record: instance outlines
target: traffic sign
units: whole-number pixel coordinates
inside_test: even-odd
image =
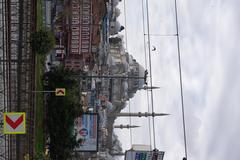
[[[25,113],[23,112],[5,112],[4,115],[4,129],[3,133],[6,134],[25,134],[26,132],[26,128]]]
[[[65,96],[66,94],[66,89],[64,88],[56,88],[55,93],[56,96]]]

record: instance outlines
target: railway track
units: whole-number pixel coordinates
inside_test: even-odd
[[[28,156],[32,159],[34,152],[34,95],[32,92],[35,86],[35,54],[32,52],[30,44],[30,37],[32,32],[35,31],[36,17],[36,0],[0,0],[0,36],[1,40],[0,49],[0,106],[1,116],[3,112],[26,112],[26,125],[27,133],[23,135],[0,135],[0,146],[1,150],[0,155],[0,160],[4,159],[19,160],[24,159],[24,156]],[[2,125],[0,129],[2,130]]]

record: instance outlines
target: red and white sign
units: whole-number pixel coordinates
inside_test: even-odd
[[[7,112],[5,113],[4,114],[4,134],[24,134],[26,133],[25,114],[24,112]]]

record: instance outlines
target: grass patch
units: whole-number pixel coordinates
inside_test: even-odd
[[[44,118],[44,97],[43,93],[36,93],[36,99],[35,118],[35,153],[43,153],[44,151],[44,147],[45,141],[44,143],[45,138],[44,137],[44,122],[43,124]],[[36,82],[36,90],[39,91],[43,90],[42,75],[43,77],[44,71],[44,59],[45,59],[44,55],[36,54],[36,66],[35,70]],[[41,29],[43,26],[43,12],[42,7],[43,3],[42,0],[37,0],[37,31]]]
[[[37,0],[37,30],[41,30],[39,29],[43,28],[43,8],[42,10],[43,6],[43,1],[41,0]]]
[[[36,93],[36,111],[35,118],[36,122],[35,129],[35,149],[36,153],[42,153],[44,150],[44,128],[45,128],[43,123],[44,119],[44,97],[43,93]],[[42,91],[43,89],[42,77],[44,73],[44,56],[42,55],[37,54],[36,57],[36,90],[38,91]]]

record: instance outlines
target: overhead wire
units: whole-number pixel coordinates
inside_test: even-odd
[[[152,87],[153,86],[152,83],[152,69],[151,65],[152,67],[151,56],[151,47],[150,49],[151,45],[150,32],[150,28],[149,13],[149,7],[148,0],[146,0],[146,7],[147,23],[147,32],[148,42],[148,46],[149,62],[149,68],[150,74],[149,78],[150,80],[150,84],[151,90],[150,88],[151,97],[150,95],[151,99],[151,103],[152,113],[154,113],[154,97]],[[156,148],[156,138],[155,123],[155,117],[152,117],[153,134],[153,144],[155,150]]]
[[[144,7],[144,0],[142,0],[142,20],[143,24],[142,22],[143,29],[142,27],[143,33],[143,38],[144,50],[145,62],[145,66],[146,70],[148,66],[147,57],[146,46],[145,31],[145,22]],[[151,119],[152,118],[148,117],[148,126],[149,138],[150,150],[152,150],[152,140],[151,125]],[[150,108],[149,97],[149,93],[148,91],[146,92],[147,96],[147,101],[148,111],[150,114]]]
[[[185,157],[187,160],[187,140],[186,131],[185,114],[184,100],[183,85],[182,78],[181,57],[180,43],[179,34],[179,24],[178,17],[177,2],[178,1],[174,0],[175,8],[175,19],[176,24],[177,42],[178,58],[179,77],[180,87],[181,97],[181,101],[182,117],[183,132],[184,140],[184,147]]]

